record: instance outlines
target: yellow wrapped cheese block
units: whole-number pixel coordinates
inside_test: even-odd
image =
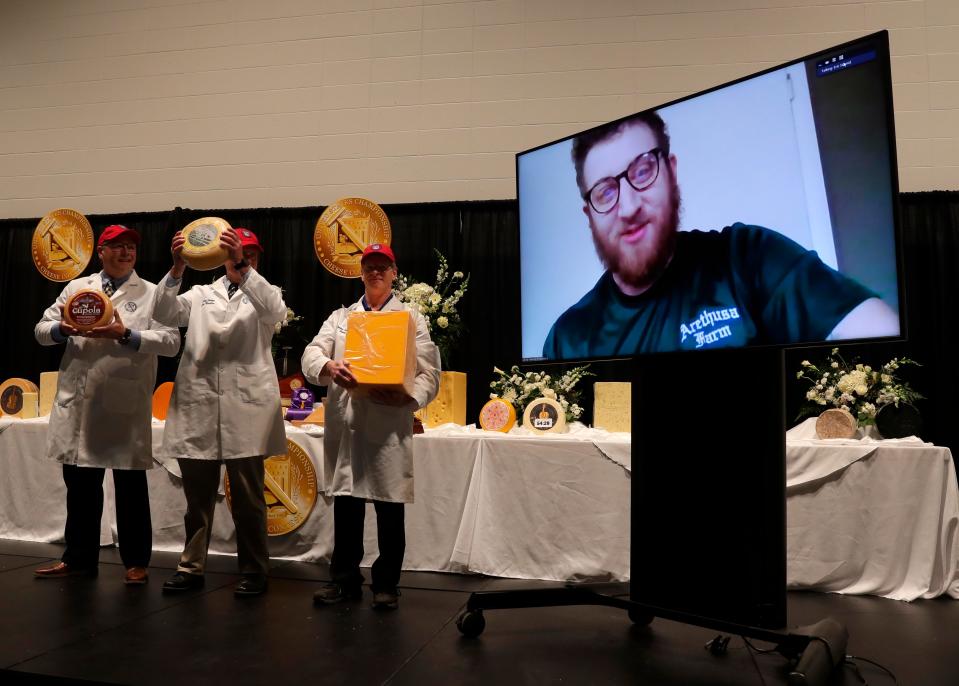
[[[396,311],[378,312],[351,312],[347,321],[344,357],[359,385],[356,391],[362,393],[374,388],[402,391],[411,396],[416,368],[415,321],[408,311]]]
[[[593,427],[604,429],[611,432],[631,432],[631,382],[595,382],[594,387],[594,398]]]
[[[58,372],[43,372],[40,374],[39,397],[39,416],[48,416],[52,410],[52,406],[56,396],[58,380]]]

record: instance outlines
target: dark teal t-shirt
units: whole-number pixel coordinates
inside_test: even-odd
[[[664,274],[648,291],[635,297],[622,294],[608,270],[581,300],[564,312],[551,328],[543,348],[547,359],[572,359],[627,356],[642,353],[733,347],[757,344],[784,344],[824,340],[842,318],[863,301],[877,294],[824,264],[816,253],[769,229],[737,223],[718,232],[679,231],[675,256]]]

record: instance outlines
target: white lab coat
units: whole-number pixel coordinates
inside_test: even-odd
[[[394,295],[381,311],[410,310],[415,318],[417,362],[412,401],[406,406],[398,407],[374,402],[367,397],[357,396],[335,383],[329,387],[325,417],[324,452],[325,481],[328,495],[345,495],[381,501],[412,503],[414,494],[412,444],[414,411],[427,405],[437,394],[439,385],[440,361],[438,350],[430,337],[427,323],[424,317],[401,302]],[[301,365],[304,376],[313,383],[330,386],[330,376],[319,376],[330,359],[341,360],[344,354],[347,318],[351,311],[364,311],[362,299],[349,307],[340,308],[325,321],[317,335],[304,351]]]
[[[276,323],[286,318],[286,308],[280,288],[271,284],[254,269],[249,269],[233,299],[228,298],[228,282],[225,276],[208,285],[196,285],[185,294],[179,294],[180,280],[170,287],[167,275],[157,286],[155,316],[159,321],[172,325],[187,326],[186,341],[177,374],[159,456],[164,459],[183,458],[219,460],[286,453],[285,431],[281,413],[279,387],[271,352],[271,341]]]
[[[47,446],[48,456],[65,464],[116,469],[152,469],[152,396],[155,385],[158,355],[173,356],[179,351],[180,339],[178,330],[159,325],[152,317],[155,285],[140,278],[134,270],[127,280],[110,298],[125,327],[140,331],[141,341],[139,351],[110,339],[69,336],[59,370],[57,393],[50,415]],[[70,281],[35,327],[35,338],[42,345],[56,345],[51,333],[61,322],[61,309],[72,294],[82,289],[102,290],[102,275],[98,273]]]

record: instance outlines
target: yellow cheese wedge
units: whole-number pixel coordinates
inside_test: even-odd
[[[414,319],[408,311],[370,312],[353,312],[348,316],[345,343],[344,360],[350,363],[350,369],[359,384],[357,391],[362,393],[374,388],[403,391],[411,396],[416,368],[415,327]]]
[[[537,433],[544,433],[553,432],[562,433],[568,430],[566,424],[565,411],[559,402],[551,398],[542,397],[530,402],[525,409],[523,417],[524,426]]]
[[[449,423],[465,425],[466,421],[466,399],[467,375],[462,372],[452,372],[442,371],[440,377],[440,384],[437,396],[424,409],[420,417],[428,427],[434,427]]]
[[[183,258],[192,269],[203,271],[212,270],[222,265],[226,261],[228,254],[227,250],[221,246],[220,237],[224,232],[231,228],[228,222],[218,217],[205,217],[192,222],[181,230],[185,240],[183,250],[181,254]]]
[[[481,428],[488,431],[493,431],[508,432],[515,425],[516,417],[515,407],[507,401],[500,398],[493,398],[488,401],[480,411],[479,420]]]
[[[47,416],[51,413],[52,406],[56,396],[58,380],[58,372],[43,372],[40,374],[39,397],[39,416]]]
[[[594,387],[594,399],[593,426],[613,432],[631,432],[631,382],[595,382]]]
[[[38,389],[36,385],[28,380],[20,378],[11,378],[0,384],[0,415],[16,417],[24,417],[25,399],[25,394],[38,394]],[[33,416],[35,416],[35,410]]]
[[[79,331],[85,332],[109,324],[113,319],[114,315],[112,301],[99,289],[81,289],[69,297],[64,306],[63,315],[65,321]]]

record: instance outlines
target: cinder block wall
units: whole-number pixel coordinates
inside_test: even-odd
[[[177,206],[211,208],[326,204],[342,196],[359,195],[384,203],[513,198],[515,152],[882,28],[891,30],[901,187],[907,191],[959,188],[959,2],[953,0],[106,0],[3,0],[0,4],[0,217],[33,217],[64,205],[88,213],[160,210]]]

